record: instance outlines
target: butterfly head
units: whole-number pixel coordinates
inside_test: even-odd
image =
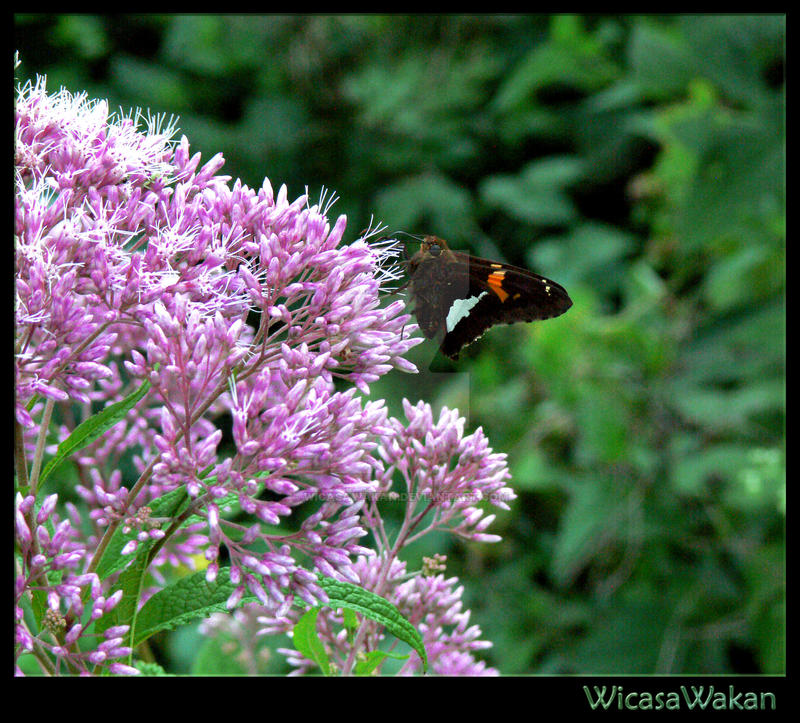
[[[426,259],[431,258],[436,259],[442,256],[448,248],[445,241],[435,236],[427,235],[420,240],[420,247],[418,253],[414,255],[420,259]]]
[[[442,252],[442,246],[438,243],[438,239],[435,239],[435,237],[427,237],[422,246],[423,250],[427,251],[429,255],[435,258],[440,256]]]

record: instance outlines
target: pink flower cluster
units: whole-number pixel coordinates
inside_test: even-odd
[[[466,438],[456,412],[445,411],[435,424],[428,405],[406,406],[408,425],[388,417],[383,401],[365,401],[370,384],[391,370],[416,371],[403,355],[420,340],[401,300],[385,304],[382,287],[392,277],[396,243],[367,241],[371,234],[344,246],[345,217],[329,224],[325,196],[310,206],[307,194],[290,201],[285,185],[275,192],[267,179],[257,191],[218,173],[224,162],[219,154],[203,165],[185,138],[173,143],[174,129],[161,118],[148,118],[146,132],[138,130],[139,117],[110,117],[106,104],[62,91],[49,96],[41,79],[20,89],[16,103],[15,188],[16,333],[17,609],[17,653],[31,653],[50,671],[81,672],[130,655],[121,625],[107,629],[97,645],[77,644],[91,623],[117,605],[116,574],[101,580],[95,573],[100,553],[116,530],[140,530],[121,551],[131,557],[144,541],[158,541],[151,572],[157,583],[164,583],[163,565],[194,567],[204,558],[207,580],[214,581],[224,563],[235,588],[227,603],[234,609],[247,594],[261,601],[262,630],[286,628],[299,601],[310,606],[326,600],[316,573],[365,585],[364,566],[380,565],[382,591],[401,601],[411,599],[384,567],[411,538],[439,526],[471,540],[495,541],[479,503],[484,499],[503,508],[511,497],[503,455],[492,454],[480,430]],[[146,381],[150,391],[127,416],[74,454],[59,473],[42,483],[42,464],[90,413],[123,399]],[[390,491],[397,472],[411,495],[437,511],[432,525],[424,531],[412,505],[401,539],[392,547],[383,533],[378,500]],[[455,623],[457,640],[441,651],[445,670],[480,672],[470,661],[477,635],[453,606],[435,613],[427,602],[409,612],[434,631],[440,623]],[[179,487],[188,493],[194,522],[171,530],[150,518],[150,502]],[[426,578],[416,584],[436,587],[432,600],[454,595],[451,579]],[[28,613],[44,600],[50,625],[33,630]],[[230,418],[230,439],[224,439],[219,420]],[[291,532],[281,527],[291,515],[298,519]],[[372,532],[376,549],[358,543]],[[134,671],[118,660],[111,672]]]

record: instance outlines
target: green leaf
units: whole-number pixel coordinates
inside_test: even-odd
[[[326,676],[331,674],[330,662],[322,642],[316,630],[316,621],[320,608],[316,607],[307,611],[293,628],[293,643],[296,649],[309,659],[315,662]]]
[[[423,672],[427,672],[428,661],[422,637],[413,625],[403,617],[399,610],[393,604],[381,597],[358,586],[319,575],[318,582],[329,598],[327,606],[333,609],[343,608],[353,610],[383,625],[388,632],[409,645],[417,652],[423,662]]]
[[[137,661],[134,667],[139,670],[142,676],[153,677],[176,677],[172,674],[167,673],[161,665],[151,662]]]
[[[628,53],[632,76],[636,83],[648,98],[665,99],[682,91],[697,71],[693,64],[692,50],[684,34],[677,32],[674,27],[653,23],[638,23],[632,30]]]
[[[138,389],[119,402],[109,405],[99,412],[77,426],[65,441],[60,444],[55,456],[48,462],[41,474],[39,483],[40,487],[53,471],[70,455],[90,444],[101,436],[109,429],[122,420],[127,414],[150,389],[150,382],[145,380]]]
[[[490,206],[501,209],[507,214],[524,222],[546,226],[567,224],[577,219],[577,210],[567,191],[568,187],[579,179],[582,171],[581,161],[571,156],[554,156],[531,162],[515,175],[499,174],[486,178],[480,185],[481,199]]]
[[[567,86],[586,92],[602,88],[619,75],[619,71],[615,64],[607,55],[602,43],[593,37],[584,29],[582,20],[577,16],[559,16],[552,17],[552,36],[545,42],[532,44],[531,49],[506,72],[493,102],[496,110],[502,113],[513,113],[530,105],[538,91],[549,86]]]
[[[408,658],[408,655],[400,655],[381,650],[375,650],[369,652],[364,659],[359,661],[356,665],[354,671],[357,676],[366,676],[372,674],[381,662],[387,658],[399,660],[404,660]]]
[[[627,501],[621,498],[619,486],[612,477],[576,481],[571,488],[571,501],[562,518],[550,561],[550,572],[557,584],[562,586],[569,585],[597,553],[599,539],[606,535],[605,544],[611,543],[609,530],[620,524],[619,520],[624,519]]]
[[[139,645],[152,635],[162,630],[173,629],[199,618],[205,618],[216,612],[229,612],[226,602],[237,586],[230,581],[229,568],[220,568],[216,581],[209,583],[204,570],[184,577],[153,595],[143,606],[136,617],[136,625],[132,639],[134,647]],[[236,607],[258,601],[258,597],[246,591]]]
[[[738,15],[734,16],[679,16],[677,26],[692,51],[695,68],[737,103],[758,103],[768,91],[764,83],[763,68],[772,59],[785,53],[785,19],[778,15]]]
[[[344,609],[343,614],[343,620],[345,628],[351,633],[357,630],[358,626],[358,619],[354,611],[350,609]]]

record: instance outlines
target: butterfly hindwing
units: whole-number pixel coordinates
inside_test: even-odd
[[[428,338],[442,336],[441,349],[446,356],[456,359],[461,348],[471,343],[493,325],[547,319],[564,313],[572,303],[565,289],[553,281],[522,268],[490,261],[450,250],[444,241],[432,236],[425,236],[420,249],[409,261],[411,295],[417,320],[424,335]]]

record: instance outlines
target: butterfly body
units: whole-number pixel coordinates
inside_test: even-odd
[[[419,249],[408,262],[409,284],[410,294],[418,324],[426,338],[441,337],[441,350],[444,355],[455,359],[463,347],[473,342],[492,326],[497,324],[533,321],[555,317],[567,311],[573,303],[565,289],[555,282],[520,267],[490,261],[449,249],[445,241],[434,236],[425,236]]]

